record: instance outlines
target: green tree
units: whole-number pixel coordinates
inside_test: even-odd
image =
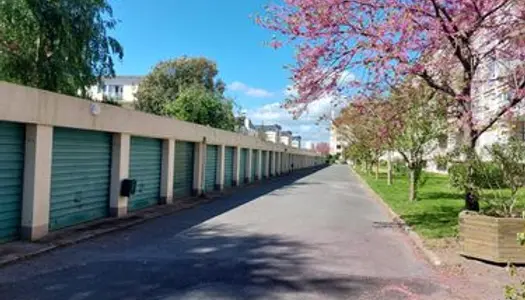
[[[175,101],[166,102],[163,109],[163,115],[171,116],[181,120],[192,122],[213,127],[226,130],[233,131],[235,126],[235,118],[233,114],[233,105],[232,101],[223,97],[218,93],[212,92],[200,85],[191,85],[182,90]]]
[[[218,74],[218,70],[215,63],[205,58],[199,57],[196,58],[183,57],[175,59],[161,62],[156,65],[151,73],[146,76],[139,86],[136,96],[137,100],[136,104],[136,108],[142,111],[159,115],[165,115],[167,111],[165,109],[166,105],[177,100],[182,91],[196,85],[201,87],[211,93],[222,96],[225,89],[225,85],[223,81],[216,78]]]
[[[398,129],[393,137],[393,147],[403,158],[407,165],[409,173],[409,200],[413,201],[417,199],[417,194],[418,188],[421,182],[421,177],[425,163],[425,158],[432,153],[438,144],[438,139],[447,131],[446,112],[446,99],[435,91],[423,85],[417,85],[411,82],[394,91],[389,99],[390,103],[390,107],[389,112],[392,116],[384,119],[391,123],[395,123],[399,124]]]
[[[114,28],[117,22],[113,17],[112,9],[106,0],[2,0],[0,4],[0,79],[15,83],[71,95],[77,95],[79,91],[85,95],[86,87],[95,84],[100,77],[107,76],[114,76],[114,56],[123,59],[123,49],[117,40],[108,35],[108,31]]]

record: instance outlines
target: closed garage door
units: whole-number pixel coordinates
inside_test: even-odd
[[[4,122],[0,122],[0,242],[4,242],[14,240],[19,237],[19,233],[21,214],[24,156],[25,126],[21,124]]]
[[[261,166],[262,170],[262,176],[264,179],[267,175],[266,173],[267,167],[267,158],[268,152],[266,151],[262,151],[262,162]]]
[[[257,150],[253,150],[252,155],[252,163],[251,172],[252,170],[251,179],[253,181],[255,181],[257,172],[258,154],[257,156],[258,152]]]
[[[274,175],[273,172],[274,161],[275,157],[274,158],[274,153],[275,152],[271,151],[269,153],[269,170],[270,176],[273,176]]]
[[[225,147],[225,153],[224,180],[224,186],[227,187],[231,187],[233,184],[233,180],[234,176],[233,174],[234,166],[233,168],[234,162],[234,148],[232,147]]]
[[[218,146],[212,145],[207,146],[206,156],[205,179],[205,192],[214,191],[217,180],[217,170],[218,150]]]
[[[176,142],[175,151],[174,184],[174,197],[186,197],[191,196],[193,188],[194,164],[194,157],[195,143],[178,141]]]
[[[108,216],[111,163],[111,133],[61,128],[54,128],[51,185],[50,218],[50,229],[53,230],[101,218]]]
[[[130,162],[130,178],[137,181],[136,193],[130,197],[128,205],[128,210],[133,211],[158,204],[160,196],[161,166],[162,160],[162,141],[158,139],[138,137],[131,137]]]
[[[244,184],[245,183],[246,173],[246,167],[248,156],[248,149],[242,149],[241,152],[239,172],[239,180],[240,184]]]

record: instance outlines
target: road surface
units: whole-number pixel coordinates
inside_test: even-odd
[[[311,173],[286,177],[279,181],[246,188],[233,195],[193,209],[150,221],[127,230],[107,235],[0,269],[0,294],[2,299],[71,299],[75,300],[94,299],[302,299],[452,299],[423,258],[415,252],[404,234],[383,225],[389,223],[386,214],[371,198],[345,166],[334,166]]]

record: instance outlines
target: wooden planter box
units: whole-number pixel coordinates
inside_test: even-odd
[[[460,214],[459,222],[460,226],[459,231],[461,246],[461,255],[484,260],[496,263],[507,263],[509,262],[521,264],[525,263],[525,246],[521,246],[517,240],[517,233],[525,231],[525,219],[515,218],[500,218],[478,215]]]

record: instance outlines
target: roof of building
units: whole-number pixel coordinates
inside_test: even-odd
[[[281,131],[282,127],[276,124],[275,124],[273,125],[257,125],[253,127],[256,127],[254,128],[259,130],[260,129],[264,131]]]
[[[104,84],[113,85],[134,85],[138,84],[143,80],[144,76],[118,76],[114,77],[109,77],[103,78],[103,80]]]
[[[281,134],[281,136],[290,136],[291,138],[292,134],[292,131],[282,131]]]

